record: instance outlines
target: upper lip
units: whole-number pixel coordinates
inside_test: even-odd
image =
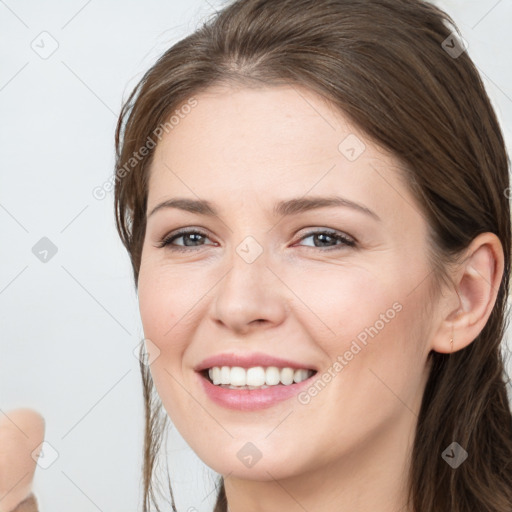
[[[205,359],[193,368],[198,372],[215,367],[221,367],[223,366],[248,368],[260,366],[265,367],[273,366],[281,368],[306,369],[310,369],[315,370],[308,364],[302,363],[257,352],[251,353],[224,353],[212,356]]]

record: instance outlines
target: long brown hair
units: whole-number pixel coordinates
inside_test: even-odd
[[[283,84],[304,86],[328,100],[376,143],[391,151],[404,165],[408,185],[418,201],[432,233],[432,264],[436,281],[446,279],[446,270],[479,233],[492,232],[500,238],[504,252],[504,273],[492,313],[478,337],[465,348],[450,354],[430,352],[431,372],[424,392],[412,454],[412,465],[408,483],[411,503],[415,512],[447,511],[456,512],[490,511],[508,512],[512,511],[512,417],[507,392],[501,343],[504,338],[510,271],[511,222],[508,195],[508,158],[497,118],[477,70],[463,46],[460,32],[451,18],[439,8],[421,0],[237,0],[214,15],[190,35],[172,46],[145,74],[122,107],[116,131],[116,159],[115,212],[118,232],[131,258],[136,287],[146,224],[148,171],[154,151],[150,149],[144,157],[132,158],[150,140],[171,129],[170,117],[197,94],[215,84],[236,82],[250,87]],[[144,453],[144,512],[151,505],[154,464],[164,426],[148,365],[141,364],[146,415]],[[455,470],[440,455],[454,440],[469,453],[467,460]],[[214,512],[226,512],[227,504],[222,477]]]

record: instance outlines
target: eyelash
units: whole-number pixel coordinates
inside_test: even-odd
[[[170,251],[187,252],[201,246],[189,247],[171,245],[171,242],[185,235],[197,234],[207,238],[208,234],[196,229],[184,229],[167,236],[157,244],[157,248],[162,248],[167,247]],[[313,249],[319,249],[324,251],[335,250],[347,247],[356,247],[356,242],[352,239],[336,231],[325,229],[325,230],[309,232],[298,240],[301,241],[312,236],[322,234],[326,234],[332,238],[341,242],[341,244],[325,248],[307,246]]]

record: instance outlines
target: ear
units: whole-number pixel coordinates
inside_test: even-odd
[[[504,257],[502,245],[498,237],[494,233],[487,232],[479,235],[473,240],[465,252],[465,256],[453,275],[453,286],[443,298],[441,305],[439,325],[431,340],[431,349],[437,352],[446,353],[454,352],[466,347],[478,336],[485,326],[494,306],[504,271]],[[453,337],[453,349],[450,341]]]

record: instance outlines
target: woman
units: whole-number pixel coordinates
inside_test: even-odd
[[[288,510],[410,512],[512,511],[512,422],[501,352],[510,273],[510,225],[508,160],[499,124],[478,74],[448,16],[427,2],[404,0],[244,0],[231,3],[204,26],[169,49],[145,75],[123,106],[117,127],[116,218],[119,234],[131,258],[145,338],[140,357],[146,408],[144,459],[144,511],[157,499],[151,482],[165,421],[169,418],[199,457],[221,475],[215,512]]]

